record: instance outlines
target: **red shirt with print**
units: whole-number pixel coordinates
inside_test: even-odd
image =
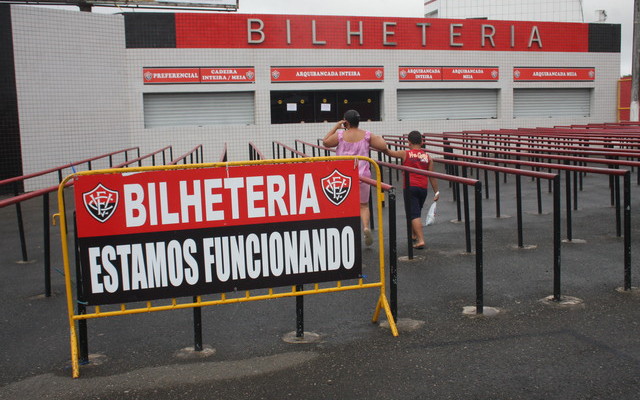
[[[430,161],[429,156],[424,150],[418,149],[411,149],[406,151],[406,157],[403,163],[404,166],[425,170],[428,170]],[[426,188],[428,187],[428,177],[425,175],[410,173],[409,176],[409,184],[410,186]]]

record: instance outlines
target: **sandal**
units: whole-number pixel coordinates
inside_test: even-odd
[[[364,234],[365,244],[370,247],[373,242],[373,238],[370,229],[365,229],[364,232]]]

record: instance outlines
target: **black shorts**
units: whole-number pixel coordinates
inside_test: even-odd
[[[421,214],[424,203],[427,197],[428,189],[419,187],[410,186],[408,190],[408,194],[409,214],[411,219],[421,218]]]

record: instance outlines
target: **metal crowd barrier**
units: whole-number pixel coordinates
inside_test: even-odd
[[[43,243],[44,271],[44,279],[45,297],[51,297],[51,282],[50,273],[51,269],[50,246],[50,211],[49,193],[57,190],[57,186],[50,187],[32,191],[27,193],[20,194],[25,180],[57,172],[58,176],[58,182],[62,182],[62,171],[69,168],[74,169],[78,166],[86,164],[88,171],[92,169],[93,162],[106,158],[108,158],[109,166],[113,167],[113,157],[120,154],[124,154],[125,161],[128,160],[128,151],[137,151],[138,157],[140,151],[138,147],[131,147],[80,161],[26,175],[10,178],[0,181],[0,186],[4,185],[13,184],[14,192],[14,196],[6,199],[0,200],[0,208],[15,205],[17,218],[17,222],[21,247],[22,263],[29,262],[28,258],[24,226],[21,203],[30,199],[42,196],[43,202]]]

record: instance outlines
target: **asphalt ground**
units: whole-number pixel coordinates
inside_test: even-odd
[[[415,259],[408,261],[402,197],[398,192],[398,311],[400,336],[393,338],[382,313],[378,325],[371,322],[378,295],[376,289],[307,296],[304,301],[305,343],[283,340],[296,329],[295,299],[288,298],[202,308],[204,352],[193,352],[193,317],[190,309],[93,319],[88,322],[90,364],[80,366],[81,378],[71,379],[69,333],[58,227],[52,227],[52,297],[44,297],[42,199],[23,202],[29,262],[22,264],[15,207],[0,208],[0,320],[0,399],[13,399],[503,399],[640,399],[640,295],[637,290],[623,291],[624,239],[616,236],[615,210],[611,205],[607,177],[591,174],[585,176],[572,223],[574,241],[561,246],[562,295],[578,304],[558,304],[544,300],[553,293],[553,233],[552,196],[543,182],[543,212],[538,215],[534,182],[523,178],[523,249],[517,246],[515,179],[500,182],[501,218],[497,218],[493,177],[489,183],[490,199],[483,199],[483,227],[484,305],[493,312],[481,316],[463,313],[464,308],[475,305],[475,253],[465,252],[464,224],[458,222],[450,186],[440,181],[441,198],[435,224],[425,228],[428,249],[414,251]],[[631,238],[632,284],[637,287],[640,234],[640,188],[633,173],[631,191]],[[366,279],[376,280],[378,243],[363,252]],[[567,238],[563,185],[562,237]],[[52,214],[58,206],[52,198]],[[382,222],[388,223],[387,207]]]

